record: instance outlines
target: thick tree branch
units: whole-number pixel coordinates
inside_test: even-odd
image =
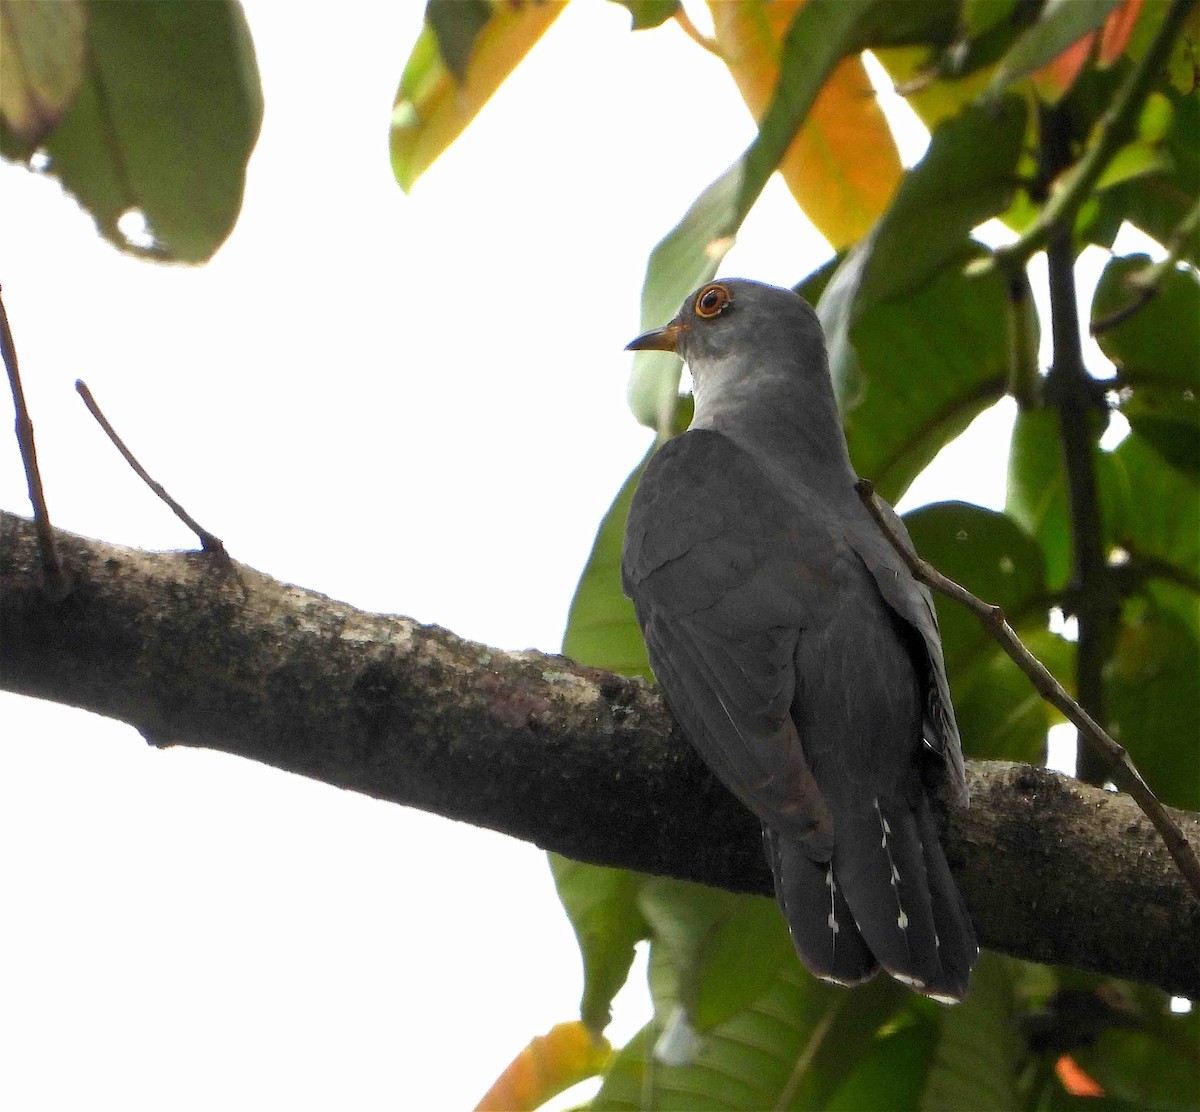
[[[652,686],[537,653],[500,653],[404,618],[372,615],[204,553],[149,553],[55,532],[76,587],[57,604],[40,591],[37,540],[30,521],[5,513],[0,520],[0,682],[6,690],[85,708],[130,723],[156,745],[187,744],[223,750],[368,794],[500,830],[583,860],[686,878],[741,891],[771,891],[756,822],[709,774],[677,731]],[[985,945],[1029,959],[1076,965],[1200,997],[1200,912],[1165,850],[1132,801],[1036,768],[992,763],[971,765],[972,809],[948,815],[947,850]],[[1200,847],[1200,816],[1175,813],[1193,846]]]

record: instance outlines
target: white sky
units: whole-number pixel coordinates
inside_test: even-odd
[[[573,589],[603,512],[650,439],[625,408],[626,342],[638,331],[637,299],[649,249],[752,138],[752,125],[725,70],[672,26],[634,36],[616,4],[573,4],[460,141],[405,198],[393,182],[387,155],[387,118],[402,65],[419,29],[422,4],[287,5],[248,3],[267,106],[241,219],[225,248],[203,269],[165,268],[119,256],[52,182],[0,165],[4,296],[18,345],[52,517],[60,528],[143,548],[190,548],[195,541],[134,477],[91,421],[71,386],[81,376],[144,464],[240,561],[368,609],[404,613],[501,648],[557,650]],[[0,1046],[0,1106],[33,1110],[120,1104],[125,1109],[470,1108],[527,1039],[575,1015],[582,981],[575,942],[536,847],[210,752],[150,749],[132,729],[76,710],[0,695]],[[721,272],[790,284],[828,257],[828,249],[773,180]],[[905,504],[946,496],[1000,505],[1010,409],[987,415]],[[0,506],[29,513],[16,442],[0,436]],[[643,1022],[635,990],[611,1033],[620,1042]],[[0,428],[11,428],[11,401],[0,399]]]

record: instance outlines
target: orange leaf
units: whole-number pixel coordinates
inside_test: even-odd
[[[564,1090],[600,1072],[611,1054],[610,1044],[604,1038],[595,1038],[580,1021],[572,1021],[554,1026],[546,1035],[534,1037],[506,1068],[476,1107],[475,1112],[529,1112]]]
[[[1097,32],[1093,31],[1085,35],[1032,75],[1036,87],[1045,100],[1054,103],[1069,91],[1090,57],[1097,38]],[[1120,57],[1128,43],[1144,0],[1127,0],[1109,14],[1102,25],[1099,34],[1098,64],[1102,69],[1110,66]]]
[[[1103,1088],[1080,1067],[1070,1055],[1063,1054],[1056,1060],[1055,1071],[1067,1094],[1078,1097],[1101,1097],[1105,1095]]]
[[[1098,54],[1098,62],[1101,68],[1110,67],[1118,60],[1128,43],[1143,4],[1143,0],[1127,0],[1127,2],[1110,14],[1102,27],[1100,47]]]
[[[857,57],[844,58],[825,84],[805,123],[778,167],[797,202],[835,249],[841,249],[862,237],[888,205],[903,173],[893,138],[864,67]],[[760,120],[768,107],[778,79],[782,41],[802,0],[731,3],[709,0],[717,44],[744,99],[755,118]]]
[[[502,83],[563,10],[566,0],[508,0],[494,6],[491,16],[475,38],[462,85],[458,84],[443,63],[432,31],[426,26],[414,46],[402,76],[393,109],[390,142],[392,165],[398,183],[405,192],[470,123]]]
[[[1057,102],[1071,88],[1090,56],[1093,44],[1096,38],[1096,32],[1092,31],[1083,36],[1051,61],[1037,70],[1032,75],[1032,79],[1043,99],[1051,103]]]

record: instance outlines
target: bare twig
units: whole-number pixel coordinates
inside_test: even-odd
[[[978,617],[986,629],[1030,680],[1037,691],[1068,718],[1077,727],[1080,737],[1109,763],[1114,782],[1133,798],[1159,833],[1167,849],[1196,895],[1200,898],[1200,864],[1180,829],[1140,775],[1127,753],[1065,690],[1046,667],[1025,647],[1006,620],[1002,608],[986,603],[922,559],[903,542],[886,518],[870,480],[860,480],[856,488],[863,503],[917,580],[963,605]]]
[[[2,297],[0,295],[0,352],[7,371],[15,408],[15,431],[26,475],[30,501],[32,505],[44,577],[44,589],[51,598],[59,600],[67,596],[70,589],[70,580],[59,557],[48,512],[37,460],[33,426],[28,410],[19,374],[19,366],[14,342]]]
[[[121,439],[100,409],[86,384],[81,380],[77,380],[75,386],[86,406],[122,456],[135,472],[151,489],[199,539],[204,551],[226,554],[223,542],[196,522],[177,501],[172,498],[163,487],[148,474]]]

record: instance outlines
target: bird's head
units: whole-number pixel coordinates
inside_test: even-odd
[[[687,298],[676,317],[664,326],[642,334],[626,346],[628,350],[660,350],[676,352],[687,362],[694,380],[698,409],[717,410],[743,405],[749,397],[759,397],[765,405],[785,394],[797,396],[819,381],[823,391],[828,389],[828,374],[823,332],[814,310],[795,291],[744,279],[724,279],[704,285]]]

